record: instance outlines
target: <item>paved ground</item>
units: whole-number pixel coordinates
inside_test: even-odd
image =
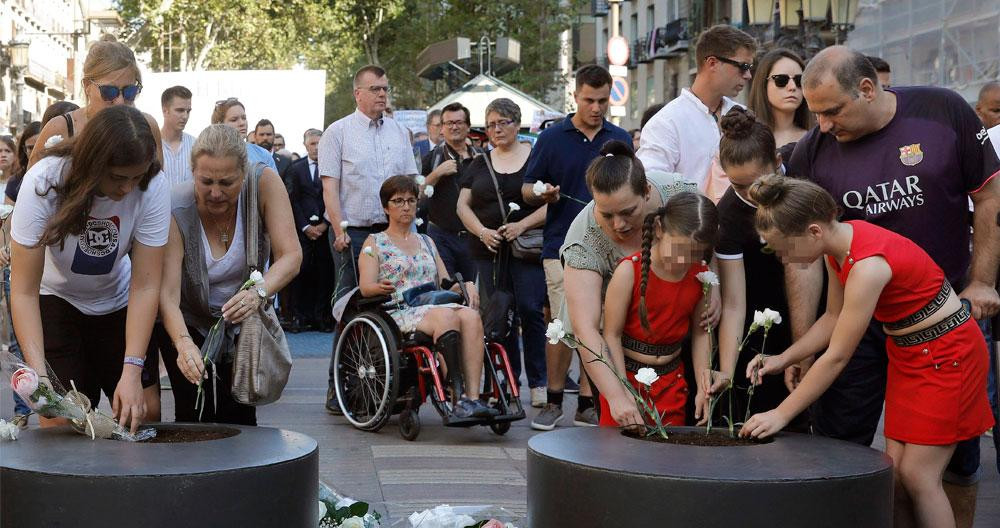
[[[444,503],[455,505],[492,505],[504,508],[521,527],[526,507],[526,443],[535,432],[529,428],[530,418],[538,411],[526,405],[530,417],[514,425],[505,436],[496,436],[488,428],[445,429],[429,404],[421,408],[422,432],[416,442],[407,442],[399,436],[395,417],[379,433],[367,433],[355,430],[341,418],[328,415],[323,408],[331,334],[307,333],[289,336],[296,359],[289,383],[282,398],[274,404],[259,409],[259,424],[299,431],[316,439],[320,447],[320,479],[348,496],[372,503],[391,518],[389,525],[413,512]],[[992,439],[984,438],[982,446],[983,479],[979,491],[979,509],[975,526],[981,528],[1000,526],[1000,482]],[[168,390],[164,392],[164,418],[173,418],[173,404]],[[0,411],[4,417],[12,413],[9,398],[3,398]],[[575,410],[575,398],[567,397],[567,410]],[[571,427],[571,415],[561,423]]]

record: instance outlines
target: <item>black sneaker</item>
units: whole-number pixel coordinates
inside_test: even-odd
[[[487,406],[479,400],[471,400],[467,398],[462,398],[455,407],[453,411],[454,415],[459,418],[468,418],[472,417],[481,418],[495,416],[500,414],[499,410]]]
[[[333,415],[342,416],[343,414],[338,402],[336,395],[335,389],[333,387],[329,387],[327,392],[325,408],[326,407],[327,412]]]

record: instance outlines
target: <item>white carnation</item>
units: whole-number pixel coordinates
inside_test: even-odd
[[[508,202],[508,207],[511,212],[519,211],[521,208],[518,204],[514,202],[510,202],[509,204]]]
[[[424,224],[424,220],[421,218],[416,218],[415,220],[415,224],[418,226],[422,226]]]
[[[419,185],[424,185],[426,181],[426,180],[425,176],[421,175],[417,175],[415,178],[416,183]]]
[[[650,387],[659,377],[656,373],[654,369],[645,367],[639,369],[635,376],[636,381]]]
[[[426,185],[424,189],[424,192],[425,196],[429,198],[433,196],[434,192],[434,188],[433,185]]]
[[[0,220],[4,220],[10,216],[14,210],[14,206],[9,204],[0,204]]]
[[[62,135],[53,135],[47,139],[43,147],[47,149],[53,147],[64,140]]]
[[[703,285],[714,286],[718,286],[720,283],[717,274],[710,270],[699,272],[696,277]]]
[[[17,440],[17,437],[20,431],[20,429],[16,424],[8,422],[0,418],[0,440]]]
[[[770,329],[771,325],[779,324],[783,321],[779,312],[768,308],[764,308],[763,314],[765,321],[763,325],[766,329]]]
[[[342,230],[346,230],[348,226],[348,222],[345,220],[343,221],[341,221],[339,225]]]
[[[535,196],[539,196],[546,191],[547,187],[545,183],[541,182],[540,180],[536,180],[532,187],[532,191]]]
[[[264,278],[260,271],[256,270],[254,270],[250,275],[250,279],[254,284],[258,284],[264,281]]]
[[[549,343],[554,345],[559,343],[561,339],[565,337],[566,333],[563,328],[563,324],[560,319],[555,319],[547,326],[546,335]]]

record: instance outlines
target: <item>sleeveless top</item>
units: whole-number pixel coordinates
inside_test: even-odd
[[[879,256],[885,259],[892,271],[892,277],[881,292],[874,313],[875,318],[880,322],[887,323],[901,320],[919,311],[931,301],[940,292],[945,277],[942,270],[923,249],[907,238],[886,229],[864,221],[854,220],[845,222],[853,227],[853,236],[848,254],[842,269],[833,256],[826,256],[841,285],[845,285],[850,272],[858,261],[873,256]]]
[[[217,260],[212,254],[210,244],[202,224],[201,235],[209,284],[209,305],[212,310],[220,310],[242,285],[244,281],[244,269],[246,265],[246,249],[242,217],[243,201],[241,198],[238,202],[233,239],[226,252]]]
[[[648,275],[645,299],[650,330],[648,332],[643,328],[639,314],[641,277],[641,251],[621,260],[632,264],[634,276],[632,295],[624,328],[624,334],[639,341],[654,345],[666,345],[680,342],[688,334],[692,312],[698,308],[703,301],[702,285],[695,275],[709,268],[701,264],[691,265],[683,278],[677,282],[665,280],[659,277],[650,269]]]

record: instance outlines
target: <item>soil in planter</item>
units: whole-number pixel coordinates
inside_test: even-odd
[[[238,434],[239,430],[232,428],[215,428],[211,429],[174,427],[168,428],[157,428],[157,433],[155,437],[143,443],[185,443],[215,440],[232,437]]]
[[[648,436],[628,430],[623,430],[622,434],[629,437],[647,441],[680,445],[720,447],[741,446],[754,446],[769,443],[773,440],[769,438],[760,440],[738,437],[734,438],[729,437],[728,432],[722,433],[717,432],[707,435],[703,432],[668,432],[668,438],[665,439],[656,434]]]

